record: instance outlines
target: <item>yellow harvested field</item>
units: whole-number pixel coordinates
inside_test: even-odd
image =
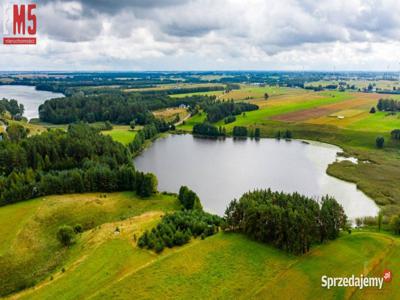
[[[167,121],[173,121],[176,115],[178,114],[180,118],[181,119],[185,118],[188,114],[187,110],[184,108],[166,108],[168,109],[156,110],[158,111],[153,111],[154,116],[157,118],[163,119]]]

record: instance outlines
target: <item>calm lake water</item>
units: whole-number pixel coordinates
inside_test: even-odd
[[[14,99],[23,104],[25,108],[24,116],[30,119],[39,117],[38,112],[38,107],[48,99],[55,98],[64,97],[64,95],[60,93],[56,93],[45,91],[37,91],[34,86],[12,85],[0,85],[0,99],[6,98],[9,99]]]
[[[264,188],[287,192],[297,192],[317,198],[327,194],[334,196],[343,206],[349,218],[378,214],[378,208],[374,202],[352,184],[327,175],[326,170],[329,164],[336,160],[337,154],[341,149],[332,145],[317,143],[306,144],[300,141],[280,141],[273,139],[249,140],[239,141],[228,138],[224,140],[212,140],[195,138],[191,135],[172,135],[156,140],[151,147],[135,159],[135,165],[138,170],[155,173],[158,178],[160,191],[178,192],[181,185],[187,185],[199,195],[205,210],[222,216],[228,203],[235,198],[239,198],[244,193],[250,190]]]

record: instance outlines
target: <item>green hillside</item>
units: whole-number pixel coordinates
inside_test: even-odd
[[[270,246],[255,242],[239,234],[221,233],[203,240],[197,239],[182,247],[165,250],[160,254],[137,248],[135,240],[145,230],[155,225],[165,211],[179,209],[174,196],[158,195],[150,199],[137,199],[133,193],[115,193],[111,194],[92,194],[51,196],[0,208],[0,249],[2,265],[0,272],[1,292],[24,288],[29,285],[35,285],[9,297],[13,299],[134,299],[140,298],[155,299],[162,298],[187,299],[222,298],[226,299],[275,298],[345,299],[350,297],[363,298],[370,296],[395,299],[400,296],[399,279],[395,273],[400,261],[400,245],[398,239],[388,234],[365,231],[355,231],[351,234],[343,233],[339,239],[313,248],[309,253],[303,256],[289,255]],[[358,290],[339,288],[328,290],[321,288],[321,276],[347,276],[365,274],[380,276],[385,268],[391,269],[395,274],[393,282],[384,285],[383,292],[374,289]],[[61,247],[54,236],[59,224],[82,224],[85,230],[77,239],[75,244],[68,248]],[[8,216],[7,222],[3,216]]]

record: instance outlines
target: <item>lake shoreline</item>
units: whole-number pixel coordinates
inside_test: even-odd
[[[164,163],[161,162],[159,157],[153,153],[151,153],[151,159],[159,165],[155,168],[143,168],[143,166],[140,162],[143,158],[149,152],[154,152],[153,148],[158,147],[157,145],[161,140],[165,140],[164,141],[170,137],[172,138],[181,136],[183,137],[187,136],[191,140],[204,141],[199,143],[193,142],[198,145],[201,149],[196,150],[189,145],[189,149],[186,151],[191,151],[189,160],[187,157],[188,153],[180,153],[182,154],[177,160],[185,161],[188,165],[192,165],[193,169],[199,168],[198,174],[198,179],[203,177],[200,176],[205,174],[206,178],[215,176],[214,172],[215,173],[224,172],[217,169],[218,162],[213,159],[210,161],[202,161],[202,165],[212,164],[212,167],[216,166],[214,171],[212,171],[196,166],[196,161],[199,159],[196,155],[196,151],[206,151],[207,155],[209,155],[209,158],[213,156],[220,155],[217,148],[216,150],[214,144],[213,148],[217,153],[211,152],[204,148],[204,144],[214,143],[218,145],[222,145],[227,142],[231,144],[231,146],[234,144],[240,145],[243,144],[241,147],[245,146],[252,141],[255,142],[255,139],[250,139],[233,142],[233,138],[228,137],[224,140],[207,139],[201,138],[196,137],[189,133],[181,134],[173,134],[164,135],[162,139],[158,139],[154,141],[149,145],[146,145],[146,149],[143,150],[135,159],[135,165],[138,170],[155,173],[159,180],[160,186],[160,190],[171,192],[177,192],[177,187],[173,188],[165,184],[165,171],[160,173],[159,169],[173,170],[172,167],[177,162],[169,156],[171,149],[163,149],[163,160],[168,161]],[[355,183],[346,181],[336,177],[329,174],[328,171],[329,164],[332,164],[336,162],[337,153],[344,151],[340,147],[326,143],[315,141],[298,139],[294,139],[290,141],[283,141],[277,142],[277,140],[272,138],[262,138],[253,144],[261,144],[266,143],[271,147],[271,143],[273,143],[272,145],[280,145],[281,150],[285,151],[286,145],[293,144],[295,148],[303,149],[303,151],[309,152],[313,150],[305,150],[304,151],[304,147],[318,147],[318,150],[320,161],[315,162],[316,166],[312,166],[312,168],[318,168],[322,173],[322,168],[324,174],[319,181],[323,180],[326,182],[318,183],[322,185],[318,188],[322,191],[326,189],[332,194],[340,195],[340,185],[338,188],[334,185],[341,184],[346,184],[350,185],[356,192],[353,191],[354,195],[351,197],[359,197],[355,199],[366,199],[371,202],[367,206],[373,205],[374,208],[370,211],[375,211],[372,215],[376,215],[379,211],[379,207],[373,199],[365,195],[363,191],[359,189]],[[284,183],[278,183],[273,180],[271,185],[267,182],[259,185],[252,188],[253,184],[248,182],[248,188],[242,190],[240,195],[250,190],[258,188],[270,188],[274,190],[289,192],[293,192],[297,191],[300,193],[305,193],[301,189],[297,189],[293,190],[294,186],[290,186],[289,191],[288,190]],[[185,184],[191,187],[196,191],[197,186],[197,192],[201,188],[196,180],[192,179],[192,185],[187,182],[191,180],[189,180],[184,176],[175,174],[181,171],[179,166],[177,166],[178,171],[172,171],[167,174],[168,178],[177,176],[181,178],[180,182],[181,186]],[[326,162],[327,162],[326,158],[321,158],[321,152],[328,151],[330,156],[331,161],[323,167]],[[229,154],[223,153],[224,157],[227,161],[227,165],[234,164],[235,159],[229,159]],[[254,167],[247,176],[252,177],[258,171],[253,171],[261,167],[253,163]],[[304,159],[310,164],[310,157],[294,157],[294,160],[300,159]],[[310,166],[303,162],[301,168],[302,172]],[[236,171],[234,168],[229,172],[229,176],[235,176]],[[216,181],[220,182],[223,186],[224,179],[217,176]],[[331,182],[335,187],[331,187],[327,189],[326,183],[327,182]],[[306,193],[308,192],[309,195],[315,197],[315,195],[309,189],[305,189]],[[204,203],[204,189],[203,191],[203,196],[201,191],[200,193],[200,197]],[[307,177],[307,173],[301,176],[300,181]],[[243,169],[243,172],[248,173],[250,169]],[[361,203],[357,203],[357,205],[353,205],[353,209],[358,205],[362,206]],[[324,195],[326,193],[321,193],[316,199]],[[183,148],[188,148],[184,145],[179,145]],[[215,213],[215,207],[210,211]],[[282,178],[286,177],[278,172]],[[205,205],[207,208],[207,198],[205,201]],[[371,215],[372,214],[366,214],[361,216]],[[256,178],[256,181],[261,179],[260,178]],[[293,172],[293,169],[287,173]],[[210,186],[213,186],[213,183],[210,183]],[[221,209],[219,209],[219,213],[221,214]],[[233,200],[232,196],[229,201]],[[267,152],[269,148],[265,148]],[[188,169],[184,169],[186,173]],[[345,189],[349,189],[348,185]],[[354,202],[359,200],[351,200]],[[281,156],[278,160],[283,158]],[[293,181],[296,181],[293,177]],[[319,180],[313,180],[316,182]],[[364,196],[360,196],[361,193]],[[355,217],[359,217],[357,214]],[[198,158],[195,160],[194,157]],[[252,163],[250,161],[250,166]],[[332,154],[334,151],[334,155]],[[223,201],[227,202],[226,200]]]

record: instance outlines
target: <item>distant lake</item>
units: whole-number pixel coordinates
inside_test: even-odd
[[[327,175],[326,170],[329,164],[335,161],[340,148],[328,144],[316,143],[307,144],[300,141],[290,141],[270,139],[262,139],[258,141],[248,139],[239,141],[228,138],[224,140],[212,140],[195,138],[191,135],[172,135],[156,140],[152,146],[135,159],[135,165],[138,170],[155,173],[158,178],[160,191],[178,192],[181,185],[187,185],[199,195],[205,210],[222,216],[228,203],[235,198],[239,198],[245,192],[256,189],[265,189],[270,188],[275,191],[296,192],[318,198],[327,194],[334,196],[343,206],[348,217],[352,219],[361,216],[375,216],[378,212],[378,208],[374,201],[357,189],[355,184],[349,183]]]
[[[38,110],[39,106],[47,100],[53,98],[65,97],[60,93],[56,93],[45,91],[40,91],[36,90],[34,86],[14,85],[0,85],[0,99],[6,98],[9,99],[14,99],[23,104],[25,108],[24,116],[30,119],[39,117]]]

